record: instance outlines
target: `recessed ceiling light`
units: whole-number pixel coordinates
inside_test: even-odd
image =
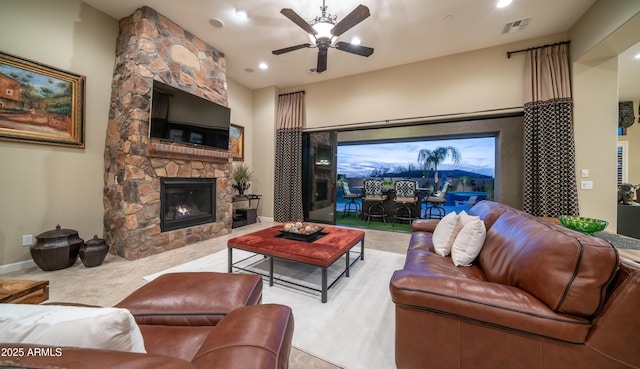
[[[503,8],[511,4],[512,2],[512,0],[499,0],[496,6],[498,8]]]
[[[224,23],[221,19],[217,18],[213,18],[209,20],[209,23],[213,26],[217,28],[221,28],[224,27]]]
[[[453,19],[453,15],[448,15],[444,17],[444,20],[447,21],[451,21]]]
[[[635,55],[634,58],[636,59],[640,59],[640,53],[639,53]]]
[[[237,9],[236,10],[236,15],[241,18],[245,19],[249,18],[249,13],[244,9],[239,8]]]
[[[268,65],[264,62],[262,62],[259,64],[259,68],[263,70],[264,70],[268,69]]]
[[[353,37],[350,43],[354,45],[360,45],[361,41],[359,37],[355,36],[356,37]]]

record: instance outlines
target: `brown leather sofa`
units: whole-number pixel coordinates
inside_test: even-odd
[[[256,275],[213,273],[174,273],[161,276],[131,294],[115,306],[128,309],[135,318],[144,339],[147,354],[64,347],[60,356],[54,355],[11,357],[6,356],[0,357],[0,367],[43,368],[87,368],[158,369],[201,368],[224,369],[249,368],[287,369],[294,326],[292,311],[289,307],[275,304],[260,304],[262,295],[262,279]],[[1,348],[8,353],[12,347],[21,348],[27,353],[28,348],[41,346],[18,344],[0,344]]]
[[[538,369],[563,368],[640,368],[640,265],[629,261],[620,261],[616,250],[606,241],[570,230],[548,219],[534,217],[496,202],[482,201],[474,206],[469,213],[481,217],[487,229],[487,236],[479,256],[471,267],[455,267],[450,258],[437,255],[433,250],[432,235],[438,220],[415,220],[404,267],[393,274],[390,283],[391,295],[396,307],[396,337],[395,358],[398,369],[497,368],[534,368]]]

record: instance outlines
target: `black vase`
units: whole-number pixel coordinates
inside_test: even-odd
[[[79,254],[81,260],[83,264],[87,267],[93,267],[98,266],[102,264],[108,252],[109,248],[104,239],[98,238],[98,236],[94,235],[93,239],[85,242],[84,245],[80,247]]]
[[[58,224],[55,230],[48,231],[36,236],[37,243],[30,247],[31,256],[38,267],[45,271],[50,271],[62,269],[72,266],[77,260],[80,247],[83,245],[84,240],[79,237],[77,231],[72,229],[64,229]]]
[[[243,183],[238,183],[235,185],[233,185],[234,188],[238,190],[239,195],[244,195],[244,192],[250,187],[250,183],[246,182],[241,182]]]

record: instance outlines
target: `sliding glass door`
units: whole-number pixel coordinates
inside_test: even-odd
[[[336,157],[337,153],[336,146],[337,141],[335,132],[311,132],[307,133],[303,133],[303,208],[305,221],[331,224],[335,224],[336,192]]]

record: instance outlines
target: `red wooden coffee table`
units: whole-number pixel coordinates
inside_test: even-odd
[[[277,225],[266,229],[241,236],[228,239],[228,270],[231,274],[234,268],[245,270],[236,266],[233,261],[233,249],[240,249],[269,257],[269,285],[273,287],[273,259],[279,259],[301,263],[322,268],[321,289],[315,289],[307,286],[297,285],[299,286],[321,292],[321,300],[324,304],[327,300],[327,292],[343,275],[349,278],[349,268],[359,259],[364,260],[364,232],[358,230],[328,226],[324,227],[318,238],[310,242],[286,239],[281,232],[282,225]],[[326,269],[343,256],[346,258],[345,270],[329,283]],[[361,244],[360,251],[354,259],[350,260],[350,250],[359,243]]]

